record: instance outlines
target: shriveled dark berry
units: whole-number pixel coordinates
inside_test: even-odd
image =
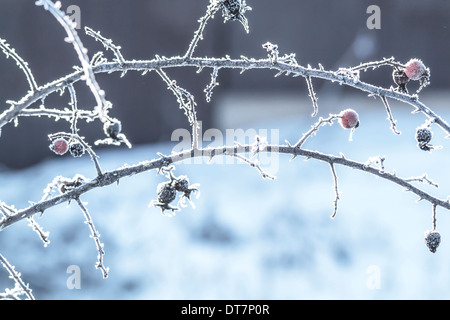
[[[401,91],[405,93],[407,93],[406,85],[409,81],[410,80],[406,74],[405,71],[396,69],[396,70],[393,71],[393,79],[396,84]]]
[[[84,147],[81,143],[77,142],[71,142],[69,145],[69,150],[70,154],[74,157],[79,157],[83,156],[85,152],[85,148]]]
[[[176,196],[176,191],[174,186],[172,186],[169,182],[165,182],[158,185],[158,201],[163,204],[168,204],[175,200]]]
[[[121,122],[117,120],[112,120],[114,121],[109,121],[105,123],[103,128],[104,130],[105,135],[115,140],[119,139],[118,138],[118,136],[121,132],[122,127],[121,126]]]
[[[425,127],[423,128],[418,128],[415,135],[416,139],[419,144],[428,144],[431,140],[433,134],[432,134],[431,130]]]
[[[174,186],[177,191],[183,192],[187,192],[189,189],[189,181],[185,176],[179,178],[174,182]]]
[[[241,0],[226,0],[223,2],[223,6],[226,11],[227,9],[228,14],[233,18],[231,19],[238,19],[239,16],[241,12],[242,7],[242,3]]]
[[[426,245],[431,252],[435,254],[436,250],[440,243],[441,239],[440,233],[438,231],[434,230],[429,230],[425,232],[425,241]]]

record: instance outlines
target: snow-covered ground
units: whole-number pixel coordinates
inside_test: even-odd
[[[438,208],[438,228],[442,236],[442,243],[435,254],[430,253],[424,243],[424,232],[431,228],[431,206],[396,185],[359,171],[337,166],[341,198],[336,219],[330,219],[334,199],[333,180],[328,165],[313,160],[295,159],[281,155],[273,158],[267,170],[277,176],[276,181],[263,180],[255,169],[243,164],[177,164],[175,175],[187,174],[192,183],[200,183],[201,196],[194,200],[196,208],[188,207],[171,218],[160,214],[160,209],[147,206],[156,196],[156,186],[166,179],[154,171],[123,179],[119,184],[90,192],[81,199],[86,202],[105,246],[105,263],[110,269],[110,276],[105,281],[95,267],[97,252],[84,218],[76,204],[62,205],[49,210],[36,219],[50,235],[51,244],[45,249],[37,235],[23,221],[0,232],[0,251],[20,271],[38,299],[450,299],[450,217],[445,210]],[[374,156],[386,156],[385,168],[403,177],[419,176],[425,173],[441,186],[437,189],[426,184],[421,187],[444,199],[450,194],[450,171],[447,166],[450,155],[450,144],[441,130],[435,127],[433,143],[445,148],[428,153],[417,149],[414,138],[415,128],[423,122],[423,115],[410,115],[411,108],[392,102],[392,109],[402,136],[391,133],[382,102],[365,98],[360,100],[327,102],[324,96],[321,116],[350,106],[360,112],[361,124],[350,143],[346,132],[337,125],[323,127],[317,135],[307,142],[304,147],[328,153],[343,154],[348,158],[364,162]],[[43,188],[57,175],[72,177],[79,172],[90,178],[95,175],[94,168],[88,157],[77,159],[56,157],[52,160],[20,172],[0,171],[0,200],[21,208],[41,198]],[[315,120],[309,117],[312,107],[305,112],[251,123],[247,128],[262,129],[277,133],[281,144],[286,138],[293,143]],[[157,152],[170,153],[174,143],[102,151],[100,160],[104,171],[154,158]],[[69,265],[78,265],[81,271],[81,289],[68,290],[66,283]],[[445,118],[450,120],[450,110],[439,109],[432,95],[422,99]],[[0,268],[0,290],[13,285],[5,271]]]

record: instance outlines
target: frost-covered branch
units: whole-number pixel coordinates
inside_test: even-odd
[[[30,206],[0,220],[0,231],[24,219],[32,216],[38,213],[42,213],[46,210],[55,206],[78,198],[82,195],[94,189],[103,187],[117,182],[121,179],[152,170],[164,168],[171,164],[197,157],[204,157],[208,158],[219,155],[229,155],[251,153],[255,145],[251,144],[247,145],[225,146],[213,148],[205,148],[197,150],[187,150],[134,165],[126,166],[112,171],[104,172],[102,175],[90,180],[79,181],[78,185],[66,190],[62,193]],[[363,162],[354,161],[341,156],[336,156],[310,150],[300,148],[288,145],[265,145],[259,152],[269,152],[299,156],[309,159],[314,159],[334,166],[339,165],[352,168],[367,173],[374,175],[398,185],[417,196],[421,200],[429,202],[439,207],[450,210],[450,202],[436,197],[414,185],[407,179],[401,178],[395,172],[391,173],[381,169],[370,166]]]
[[[67,34],[65,41],[72,44],[78,56],[82,69],[83,75],[80,79],[84,80],[94,96],[97,104],[96,109],[102,122],[107,121],[107,110],[111,104],[105,99],[105,92],[100,87],[96,80],[89,58],[87,54],[87,50],[84,46],[75,28],[77,24],[71,20],[64,12],[60,10],[61,4],[58,0],[55,4],[50,0],[39,0],[35,2],[37,6],[43,6],[43,8],[51,13],[57,20],[65,30]]]
[[[101,42],[108,51],[108,49],[112,50],[115,56],[118,63],[123,64],[125,61],[120,50],[121,48],[120,46],[116,46],[112,41],[111,39],[108,39],[104,37],[99,33],[101,32],[97,32],[92,29],[88,27],[85,27],[85,30],[86,34]]]
[[[88,225],[91,232],[91,237],[94,241],[98,252],[98,261],[95,268],[102,270],[103,278],[108,278],[109,268],[104,266],[104,244],[100,242],[100,235],[96,228],[94,224],[91,216],[85,205],[79,198],[75,198],[78,205],[83,213],[85,217],[85,223]]]
[[[338,202],[340,198],[339,194],[338,185],[338,180],[336,172],[334,165],[334,163],[330,163],[330,167],[333,178],[335,195],[334,206],[334,210],[332,216],[331,214],[331,218],[335,218],[336,215],[338,210]]]
[[[7,271],[9,273],[9,277],[14,280],[16,287],[20,289],[15,290],[15,294],[13,296],[17,298],[22,294],[24,294],[27,296],[28,300],[35,300],[34,295],[33,297],[32,291],[29,287],[29,285],[24,282],[21,277],[21,274],[15,270],[15,267],[11,265],[5,257],[1,254],[0,255],[0,262]],[[5,295],[8,299],[11,295]]]
[[[28,63],[23,60],[16,52],[15,49],[11,48],[6,41],[6,40],[0,38],[0,47],[6,56],[8,59],[8,57],[12,57],[16,62],[19,67],[24,73],[30,87],[31,92],[36,92],[39,88],[39,87],[36,82],[31,70],[28,65]]]
[[[245,70],[258,69],[268,69],[289,74],[293,76],[298,76],[322,79],[348,86],[354,88],[372,95],[383,96],[387,99],[393,99],[410,105],[414,108],[413,112],[419,112],[425,115],[429,119],[433,119],[436,125],[437,125],[450,136],[450,125],[430,108],[422,102],[416,94],[412,95],[395,90],[391,88],[384,88],[367,83],[336,71],[326,70],[322,68],[311,68],[292,63],[291,57],[279,57],[276,64],[272,64],[272,59],[245,59],[241,58],[237,59],[226,58],[190,58],[172,57],[170,58],[157,58],[150,60],[128,60],[122,64],[115,62],[104,62],[97,65],[92,68],[94,73],[109,73],[113,72],[162,70],[183,67],[233,69]],[[21,111],[53,92],[58,90],[67,83],[74,83],[80,81],[83,76],[83,72],[79,71],[73,73],[40,87],[34,94],[29,94],[25,96],[18,102],[10,102],[12,106],[0,115],[0,128],[16,117],[21,115]]]

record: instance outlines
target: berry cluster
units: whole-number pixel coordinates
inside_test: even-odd
[[[419,91],[424,87],[429,84],[430,72],[429,68],[426,67],[421,60],[417,59],[411,59],[405,64],[404,68],[400,68],[396,67],[393,72],[393,79],[397,86],[398,90],[404,93],[408,93],[406,88],[406,84],[411,80],[420,81],[420,86]]]
[[[175,177],[172,172],[174,168],[173,166],[162,170],[166,171],[167,175],[170,180],[159,184],[157,188],[157,200],[152,201],[150,205],[153,206],[158,206],[161,208],[163,215],[165,210],[170,210],[173,212],[180,209],[180,205],[184,205],[184,200],[186,199],[190,201],[191,193],[199,191],[196,189],[197,185],[190,185],[187,177],[183,176]],[[181,193],[180,201],[178,202],[177,206],[172,206],[171,203],[176,199],[177,193]]]
[[[79,142],[75,140],[73,140],[67,141],[66,139],[62,138],[58,138],[54,140],[53,140],[49,147],[54,153],[61,156],[68,152],[74,157],[81,157],[85,152],[85,147]]]

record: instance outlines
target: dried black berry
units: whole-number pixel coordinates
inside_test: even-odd
[[[426,128],[418,128],[416,132],[416,139],[419,144],[428,144],[431,140],[433,134],[432,133],[430,129]]]
[[[158,201],[163,204],[168,204],[175,200],[176,196],[176,191],[174,186],[173,186],[168,182],[163,182],[165,183],[161,183],[158,187]]]
[[[425,241],[426,245],[431,252],[435,254],[436,250],[440,243],[441,239],[441,237],[438,231],[434,230],[431,231],[429,230],[425,232]]]
[[[115,140],[119,140],[118,136],[121,132],[122,127],[121,126],[121,122],[117,120],[112,120],[114,121],[109,121],[104,124],[104,129],[105,135]]]
[[[185,177],[181,177],[174,181],[174,186],[177,191],[183,192],[187,192],[189,189],[189,180]]]
[[[241,0],[225,0],[223,3],[224,8],[228,11],[229,15],[232,16],[233,19],[237,19],[240,14],[242,5]]]
[[[77,142],[71,142],[69,145],[69,150],[70,154],[74,157],[79,157],[83,156],[85,152],[85,148],[84,147],[81,143]]]
[[[405,93],[409,93],[408,92],[406,88],[406,85],[409,81],[410,80],[404,71],[396,69],[393,72],[393,79],[396,84],[401,91]]]

